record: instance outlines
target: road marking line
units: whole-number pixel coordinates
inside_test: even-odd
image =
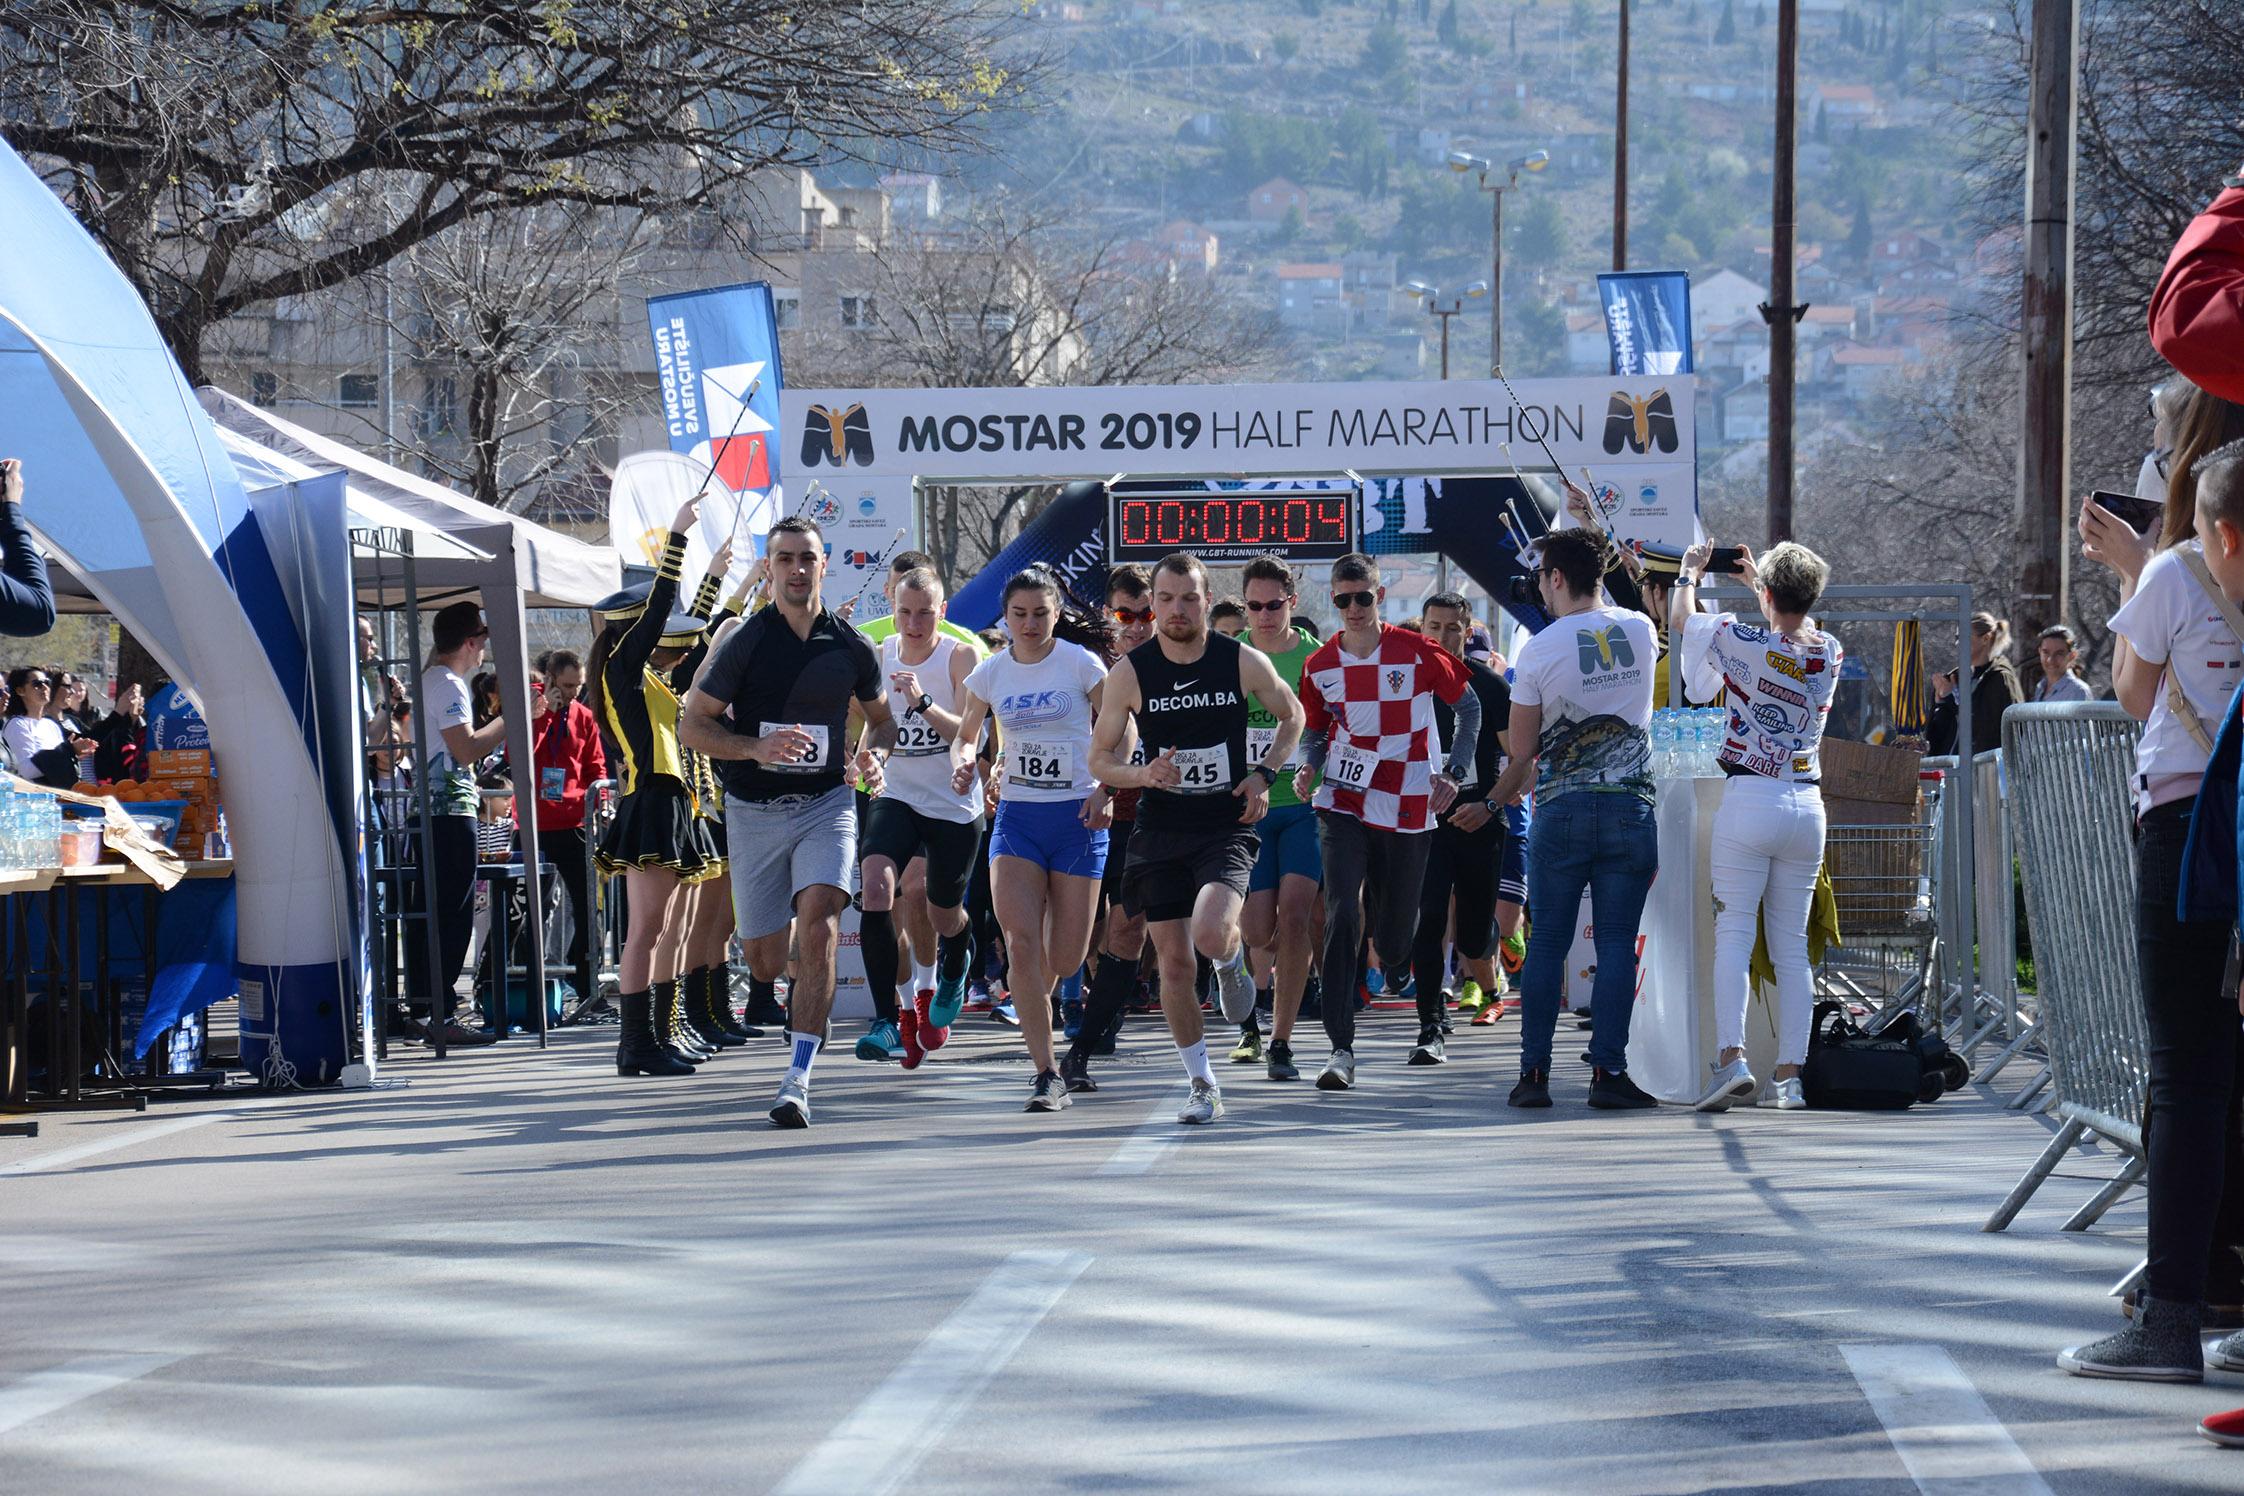
[[[882,1496],[899,1488],[999,1371],[1092,1260],[1086,1253],[1048,1249],[1014,1251],[928,1338],[774,1489],[774,1496],[823,1496],[830,1492]]]
[[[178,1353],[112,1353],[86,1357],[32,1375],[9,1387],[0,1388],[0,1435],[4,1435],[33,1420],[136,1379],[182,1358]]]
[[[1147,1172],[1177,1146],[1182,1125],[1176,1121],[1176,1113],[1190,1093],[1188,1088],[1173,1093],[1157,1104],[1140,1127],[1122,1141],[1096,1172],[1101,1177],[1137,1175]]]
[[[1842,1345],[1842,1353],[1915,1484],[1927,1496],[1969,1492],[1973,1496],[2050,1496],[2050,1489],[1958,1365],[1937,1345],[1861,1345]]]
[[[178,1133],[216,1121],[231,1119],[235,1114],[231,1112],[198,1112],[107,1135],[89,1142],[61,1149],[19,1162],[0,1166],[0,1177],[28,1174],[59,1168],[98,1155]]]

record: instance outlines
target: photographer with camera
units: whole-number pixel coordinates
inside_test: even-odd
[[[1928,726],[1928,752],[1933,756],[1951,755],[1966,758],[2001,747],[2001,714],[2025,696],[2009,654],[2012,642],[2009,623],[1984,610],[1973,615],[1970,625],[1971,692],[1973,739],[1968,745],[1959,743],[1958,672],[1936,672],[1932,677],[1936,695]]]

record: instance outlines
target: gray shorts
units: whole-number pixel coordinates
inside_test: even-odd
[[[790,797],[770,802],[745,802],[727,795],[724,801],[728,859],[738,936],[746,941],[783,931],[793,917],[795,897],[803,890],[824,884],[848,893],[857,860],[857,821],[854,789],[846,783],[814,797]]]

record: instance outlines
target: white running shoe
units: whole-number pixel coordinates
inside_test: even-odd
[[[1233,1024],[1243,1024],[1254,1011],[1256,996],[1252,980],[1246,968],[1242,952],[1230,965],[1216,964],[1215,973],[1220,1009],[1225,1019]]]
[[[1224,1115],[1225,1111],[1219,1088],[1210,1082],[1193,1078],[1187,1102],[1177,1115],[1178,1123],[1187,1125],[1211,1123]]]
[[[1351,1049],[1336,1049],[1332,1054],[1327,1065],[1315,1081],[1316,1089],[1328,1091],[1348,1090],[1353,1086],[1355,1074],[1355,1061]]]
[[[1804,1110],[1807,1106],[1800,1080],[1796,1076],[1775,1082],[1775,1104],[1779,1110]]]
[[[784,1129],[801,1129],[810,1126],[811,1110],[805,1079],[789,1074],[783,1081],[769,1115],[774,1125]]]
[[[1708,1088],[1695,1103],[1695,1110],[1702,1112],[1721,1112],[1740,1102],[1752,1098],[1759,1089],[1758,1081],[1751,1073],[1744,1056],[1725,1064],[1713,1066],[1713,1078]]]

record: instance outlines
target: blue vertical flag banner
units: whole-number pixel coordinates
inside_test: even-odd
[[[1660,376],[1693,372],[1689,275],[1684,270],[1601,273],[1598,279],[1611,353],[1611,373],[1618,376]]]
[[[649,299],[647,305],[664,420],[671,449],[699,464],[732,499],[722,506],[728,517],[769,511],[782,481],[777,438],[782,382],[774,299],[767,283],[753,282]],[[760,554],[764,524],[751,525],[754,549]],[[751,546],[736,543],[736,551],[745,559]]]

